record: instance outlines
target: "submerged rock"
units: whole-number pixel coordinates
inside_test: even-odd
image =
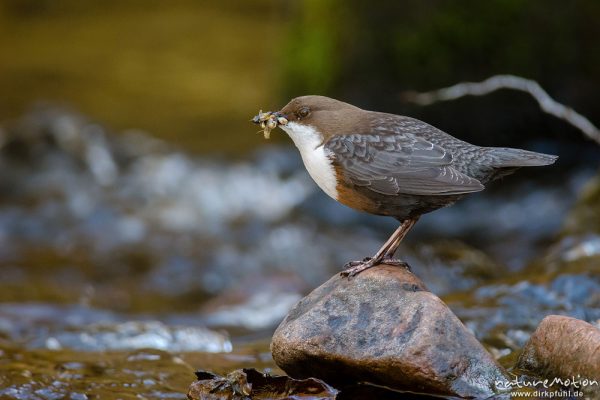
[[[473,335],[438,297],[431,293],[419,279],[405,269],[381,264],[350,279],[336,275],[296,304],[274,334],[271,346],[274,360],[289,375],[296,378],[316,377],[338,386],[362,382],[386,386],[397,390],[463,397],[489,397],[496,392],[495,381],[505,380],[505,373]]]
[[[561,262],[554,264],[542,262],[520,273],[511,275],[509,280],[492,282],[475,289],[447,299],[449,305],[471,331],[476,332],[477,338],[497,351],[498,356],[504,356],[523,348],[532,333],[545,316],[553,314],[566,315],[591,322],[600,320],[600,267],[599,258],[585,258],[572,263]],[[556,268],[563,268],[562,273],[546,281],[544,279],[552,276],[550,270]]]
[[[551,379],[557,378],[566,379],[578,378],[592,380],[600,380],[600,330],[587,322],[566,316],[551,315],[544,318],[525,346],[518,360],[517,367],[524,370],[530,371],[537,375]],[[600,386],[589,388],[600,392]]]

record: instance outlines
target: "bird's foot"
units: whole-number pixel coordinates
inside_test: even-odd
[[[341,276],[348,277],[352,277],[357,275],[363,271],[370,268],[380,264],[383,264],[395,266],[402,267],[411,272],[412,271],[408,263],[401,260],[386,256],[379,261],[377,261],[370,257],[367,257],[360,261],[350,261],[344,265],[344,269],[340,274]]]
[[[344,270],[349,269],[353,267],[361,265],[372,260],[372,257],[365,257],[365,258],[361,260],[351,261],[344,264],[343,268]]]
[[[385,256],[381,261],[380,263],[390,265],[402,267],[404,268],[410,272],[412,272],[410,265],[404,261],[387,256]]]
[[[341,276],[346,277],[351,277],[355,276],[361,272],[374,266],[380,263],[370,257],[366,257],[361,261],[350,261],[344,265],[344,270],[340,274]]]

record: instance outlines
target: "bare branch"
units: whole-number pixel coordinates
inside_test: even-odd
[[[528,93],[535,98],[543,111],[556,117],[564,120],[582,131],[586,136],[600,144],[600,130],[595,126],[586,118],[569,107],[557,102],[549,96],[547,92],[535,81],[512,75],[495,75],[481,82],[467,82],[461,83],[445,88],[433,91],[421,93],[413,92],[407,92],[403,94],[405,100],[421,105],[429,105],[441,101],[446,101],[455,99],[469,95],[480,96],[485,95],[500,89],[512,89],[522,91]]]

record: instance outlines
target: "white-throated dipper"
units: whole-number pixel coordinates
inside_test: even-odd
[[[259,113],[252,121],[261,125],[267,138],[270,131],[278,126],[289,135],[299,150],[305,166],[311,177],[323,191],[338,202],[355,209],[373,214],[393,217],[400,221],[400,226],[373,257],[347,263],[342,274],[352,276],[380,263],[404,264],[392,258],[399,244],[421,215],[452,204],[467,194],[483,190],[487,183],[512,172],[521,167],[550,165],[555,162],[557,156],[510,148],[480,147],[460,140],[422,121],[409,117],[364,110],[350,104],[326,97],[311,95],[294,98],[278,112]]]

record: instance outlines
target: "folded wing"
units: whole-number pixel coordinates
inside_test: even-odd
[[[412,195],[451,195],[475,192],[485,189],[483,185],[477,180],[458,171],[452,166],[453,156],[443,148],[409,133],[394,132],[389,134],[355,134],[334,136],[324,144],[334,158],[334,163],[341,168],[347,183],[366,188],[380,194],[389,195],[407,194]]]

